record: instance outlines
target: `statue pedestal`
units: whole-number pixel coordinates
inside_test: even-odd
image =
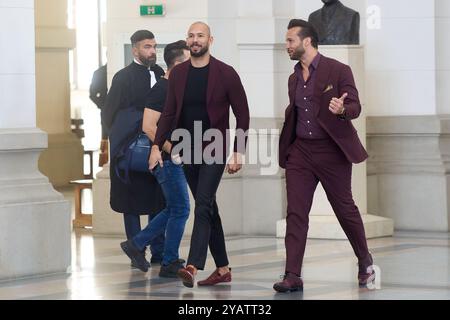
[[[319,52],[324,55],[330,57],[349,65],[352,69],[362,106],[362,112],[359,118],[352,121],[364,146],[366,145],[365,141],[366,135],[366,124],[364,112],[365,97],[364,82],[364,50],[362,46],[350,45],[341,45],[337,46],[319,46]],[[392,236],[393,232],[393,220],[386,218],[367,214],[367,183],[366,162],[364,162],[353,166],[352,179],[352,187],[353,197],[362,215],[367,238],[372,238],[388,236]],[[347,239],[335,216],[330,204],[322,187],[319,183],[315,193],[309,219],[309,227],[308,238],[331,239]],[[277,237],[284,237],[285,233],[285,219],[277,221]]]

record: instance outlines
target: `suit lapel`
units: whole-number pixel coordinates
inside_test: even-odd
[[[180,65],[180,69],[178,81],[176,87],[176,93],[177,109],[178,113],[180,112],[183,104],[184,95],[187,79],[190,66],[190,62],[189,60]]]
[[[294,72],[289,82],[289,94],[290,104],[293,105],[294,105],[295,98],[297,85],[298,81],[298,77],[297,72]]]
[[[316,72],[317,72],[315,83],[314,93],[313,96],[314,102],[318,108],[315,108],[315,115],[317,116],[321,107],[321,99],[323,94],[323,90],[324,90],[329,81],[329,77],[330,73],[329,61],[325,56],[321,56]]]
[[[210,104],[211,98],[212,98],[217,79],[219,76],[219,70],[217,61],[212,55],[210,58],[210,62],[208,78],[207,95],[207,108]]]
[[[296,91],[298,80],[297,72],[294,72],[288,81],[288,88],[289,100],[289,104],[288,108],[289,108],[287,117],[290,117],[292,111],[295,107],[295,99]]]

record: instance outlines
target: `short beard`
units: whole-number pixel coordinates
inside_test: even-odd
[[[139,58],[140,62],[146,66],[149,67],[153,67],[156,63],[156,55],[149,58],[145,58],[141,56]]]
[[[190,53],[192,57],[201,57],[205,55],[208,51],[209,50],[209,46],[206,46],[201,49],[201,50],[197,52],[193,52],[191,48],[190,49]]]
[[[300,61],[305,52],[305,49],[302,47],[298,47],[294,52],[292,56],[289,58],[292,60]]]

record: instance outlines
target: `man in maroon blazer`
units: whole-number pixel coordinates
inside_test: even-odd
[[[341,226],[347,236],[358,259],[359,268],[358,279],[360,285],[364,285],[374,280],[373,261],[368,249],[363,223],[358,209],[353,200],[351,186],[352,163],[359,163],[365,160],[368,156],[357,135],[351,121],[359,116],[361,107],[350,67],[320,54],[318,50],[318,36],[312,25],[304,20],[294,19],[289,22],[286,38],[286,48],[291,60],[298,60],[294,72],[289,78],[288,84],[289,104],[285,112],[285,122],[280,136],[279,149],[279,165],[286,170],[287,208],[285,244],[286,248],[286,263],[284,280],[274,284],[274,289],[279,292],[303,290],[301,271],[307,236],[309,215],[316,186],[320,181]]]
[[[190,150],[183,149],[184,172],[195,201],[195,217],[187,266],[179,270],[178,276],[186,287],[193,287],[197,270],[203,270],[206,260],[208,244],[217,268],[207,279],[198,282],[198,285],[212,285],[222,282],[231,282],[231,274],[225,246],[224,235],[216,201],[216,193],[224,170],[228,147],[223,143],[211,160],[202,157],[208,143],[201,138],[207,129],[216,129],[222,138],[222,142],[227,141],[230,105],[236,118],[236,129],[247,132],[249,125],[249,111],[246,95],[238,74],[232,67],[210,56],[209,48],[213,40],[208,25],[197,21],[188,29],[187,44],[190,49],[191,59],[173,68],[169,81],[166,103],[159,122],[149,161],[151,170],[157,165],[163,165],[160,150],[173,129],[185,129],[190,134],[191,142]],[[228,172],[232,174],[240,170],[242,165],[242,156],[245,152],[245,142],[239,143],[236,138],[234,145],[234,151],[227,165]],[[202,125],[199,133],[198,124]]]

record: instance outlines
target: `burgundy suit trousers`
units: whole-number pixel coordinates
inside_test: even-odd
[[[313,197],[318,182],[320,182],[339,222],[345,233],[360,263],[365,263],[371,257],[368,250],[364,227],[360,213],[352,198],[351,183],[352,166],[336,143],[330,139],[316,140],[297,139],[288,149],[286,167],[287,202],[287,210],[285,243],[286,249],[286,272],[290,272],[301,276],[301,271],[305,249],[309,220],[309,213],[312,205]]]

